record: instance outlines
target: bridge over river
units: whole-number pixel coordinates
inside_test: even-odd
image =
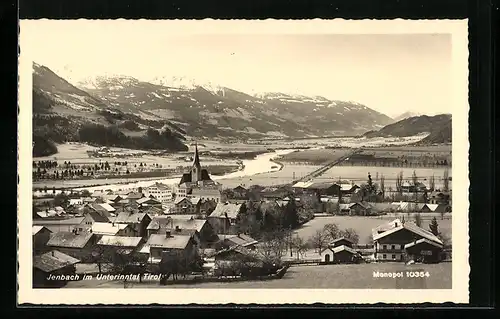
[[[293,181],[293,185],[294,184],[298,182],[305,182],[311,180],[320,176],[326,172],[326,171],[348,158],[355,154],[359,153],[364,149],[360,148],[358,148],[353,150],[347,154],[341,157],[335,159],[329,162],[320,168],[308,174],[297,180]]]

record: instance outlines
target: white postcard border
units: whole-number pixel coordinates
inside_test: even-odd
[[[469,303],[469,267],[468,192],[469,185],[468,172],[468,109],[468,29],[467,20],[341,20],[243,20],[157,20],[50,20],[21,20],[20,25],[18,147],[18,270],[18,303],[71,305],[110,304],[222,304],[230,303],[245,304],[300,304],[323,303],[331,304],[346,303],[368,304],[379,303],[417,303],[428,302],[439,303],[446,302]],[[202,289],[202,293],[197,289],[164,288],[152,289],[32,289],[32,241],[28,240],[31,231],[32,179],[31,169],[32,153],[31,143],[32,121],[32,52],[23,51],[24,44],[36,31],[36,26],[41,23],[53,24],[55,28],[70,28],[76,23],[84,23],[96,28],[108,26],[110,21],[121,28],[133,30],[154,30],[156,24],[171,24],[175,33],[221,33],[258,34],[262,33],[311,34],[325,33],[366,34],[451,33],[453,41],[453,70],[454,74],[453,89],[454,102],[453,115],[453,165],[452,169],[453,203],[452,236],[453,240],[452,289],[399,290],[387,289]]]

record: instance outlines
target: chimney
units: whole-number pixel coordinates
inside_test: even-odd
[[[167,238],[171,237],[171,231],[170,230],[166,230],[165,237]]]
[[[194,217],[192,216],[191,215],[190,220],[194,220]]]
[[[395,226],[396,227],[398,227],[398,223],[396,221]]]
[[[55,251],[51,251],[52,258],[53,257],[55,257]]]

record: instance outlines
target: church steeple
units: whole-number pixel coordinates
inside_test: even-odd
[[[197,143],[195,143],[195,151],[192,169],[191,170],[191,181],[195,183],[201,181],[201,166],[199,158],[198,148],[197,147]]]
[[[195,151],[193,163],[193,166],[198,166],[198,167],[202,166],[200,164],[199,156],[198,152],[197,143],[195,143]]]

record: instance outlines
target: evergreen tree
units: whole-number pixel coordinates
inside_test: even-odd
[[[436,236],[439,236],[438,223],[436,217],[434,217],[429,225],[429,228],[432,233]]]

